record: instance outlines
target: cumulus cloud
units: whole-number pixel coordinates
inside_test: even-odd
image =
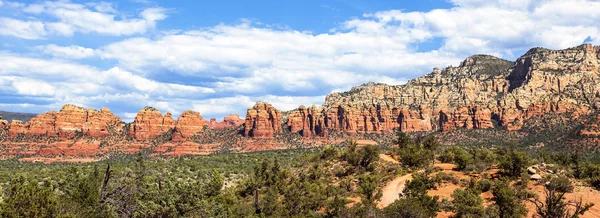
[[[36,49],[46,54],[56,57],[68,59],[80,59],[92,57],[95,55],[94,49],[77,46],[73,45],[69,46],[60,46],[53,44],[48,44],[50,45],[36,46]]]
[[[72,36],[75,32],[88,33],[96,33],[104,35],[121,36],[145,33],[150,30],[155,28],[156,22],[166,18],[166,9],[162,8],[147,8],[140,12],[138,17],[126,17],[118,13],[113,7],[111,3],[104,2],[87,4],[88,5],[72,3],[67,1],[46,1],[38,4],[22,4],[14,6],[23,12],[32,16],[34,20],[22,20],[4,17],[0,17],[0,34],[10,36],[26,39],[42,39],[50,35]],[[47,16],[51,17],[51,20],[43,19]]]
[[[46,34],[45,27],[44,23],[37,21],[26,21],[4,17],[0,17],[0,35],[10,36],[15,37],[26,39],[39,39],[44,38]]]
[[[162,82],[151,80],[116,67],[105,70],[100,70],[89,66],[57,60],[45,60],[36,58],[24,57],[8,53],[0,53],[0,86],[0,96],[11,95],[15,94],[36,97],[32,100],[44,100],[49,99],[57,105],[72,103],[85,106],[93,106],[100,107],[108,103],[115,103],[136,108],[145,106],[159,99],[200,99],[216,91],[211,88]]]
[[[52,44],[34,47],[40,51],[54,58],[50,60],[23,56],[10,53],[0,54],[0,93],[15,93],[47,99],[61,103],[76,103],[89,106],[114,104],[122,108],[117,113],[131,120],[139,108],[149,105],[176,115],[189,108],[199,111],[206,117],[221,117],[231,113],[242,114],[257,101],[268,101],[283,110],[289,110],[302,105],[322,104],[325,95],[335,91],[343,91],[360,84],[371,81],[392,84],[403,84],[409,79],[431,72],[431,68],[455,65],[469,55],[484,53],[514,60],[528,48],[540,46],[556,49],[561,49],[578,45],[588,38],[594,43],[600,43],[600,2],[580,0],[546,0],[542,1],[526,0],[450,0],[455,7],[421,12],[393,10],[381,11],[350,19],[335,26],[327,33],[318,34],[286,28],[278,28],[242,19],[239,23],[222,24],[193,30],[175,31],[163,30],[145,37],[136,36],[93,48],[88,48],[76,45],[62,46]],[[14,6],[33,18],[24,19],[0,18],[1,34],[28,39],[39,39],[54,35],[72,35],[77,32],[106,35],[132,35],[147,32],[155,28],[157,22],[167,18],[164,8],[147,8],[134,17],[122,16],[111,3],[78,4],[67,2],[43,2],[39,4],[23,4]],[[103,64],[104,69],[76,62],[90,57],[117,65]],[[420,46],[431,42],[440,46],[419,50]],[[43,16],[50,16],[52,21],[35,20]]]

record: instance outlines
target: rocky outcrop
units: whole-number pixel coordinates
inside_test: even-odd
[[[282,133],[282,113],[270,104],[263,102],[257,102],[253,107],[247,110],[245,122],[245,136],[255,138],[272,138],[275,134]]]
[[[87,109],[73,105],[68,104],[63,106],[61,110],[57,112],[53,111],[41,114],[33,118],[28,122],[24,124],[21,121],[15,120],[10,124],[9,137],[14,137],[20,134],[40,136],[49,136],[47,137],[57,136],[62,139],[66,139],[71,138],[79,134],[95,137],[100,137],[108,135],[111,128],[116,132],[120,132],[123,125],[120,118],[111,113],[108,109],[104,108],[99,111],[92,109]]]
[[[562,50],[551,50],[539,48],[532,49],[514,63],[487,55],[477,55],[469,57],[457,67],[450,67],[443,69],[434,69],[432,73],[409,81],[407,84],[394,86],[377,83],[369,83],[353,88],[349,92],[334,93],[327,96],[322,111],[325,117],[325,127],[350,132],[358,131],[369,132],[394,129],[405,131],[450,130],[458,128],[493,128],[497,126],[511,130],[519,130],[526,119],[548,113],[562,114],[567,112],[574,117],[600,109],[600,97],[600,47],[587,44],[578,47]],[[301,124],[290,124],[298,129]],[[293,122],[299,123],[295,118]]]
[[[7,129],[9,126],[9,124],[7,120],[3,120],[1,115],[0,118],[0,129]]]
[[[188,138],[192,137],[197,133],[203,131],[204,127],[209,125],[209,122],[205,120],[201,117],[199,112],[191,111],[192,110],[187,110],[180,115],[175,126],[172,138],[173,141],[184,141]]]
[[[146,106],[137,113],[133,123],[130,126],[128,136],[137,140],[148,140],[153,139],[166,133],[175,127],[176,122],[172,117],[171,113],[168,112],[163,116],[159,110],[155,108]]]
[[[188,110],[181,114],[176,123],[172,137],[172,141],[184,141],[203,131],[205,127],[206,127],[218,130],[224,130],[238,127],[244,123],[244,120],[240,119],[238,115],[233,114],[226,116],[222,122],[217,122],[215,117],[210,119],[212,120],[207,121],[201,117],[199,112]]]
[[[325,117],[322,109],[312,105],[309,109],[304,106],[300,106],[297,110],[291,111],[288,116],[287,127],[291,132],[300,134],[304,137],[319,136],[324,137],[328,136],[328,134],[325,123]]]
[[[209,127],[210,127],[217,130],[224,130],[228,129],[235,128],[245,123],[245,120],[240,118],[239,115],[235,114],[231,114],[229,115],[224,117],[224,119],[222,122],[218,122],[217,123],[216,118],[211,118],[209,125]]]

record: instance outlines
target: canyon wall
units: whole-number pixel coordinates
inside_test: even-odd
[[[395,86],[377,83],[367,83],[347,91],[328,95],[322,107],[300,107],[290,112],[286,126],[292,132],[296,132],[306,137],[318,135],[332,128],[352,134],[359,132],[371,133],[383,131],[398,130],[407,132],[436,130],[447,131],[459,128],[504,128],[508,130],[519,130],[526,119],[548,113],[562,114],[567,112],[571,116],[579,116],[597,110],[600,106],[600,63],[600,46],[585,45],[563,50],[554,50],[533,48],[515,62],[511,62],[487,55],[477,55],[469,57],[456,67],[448,67],[444,69],[434,69],[432,73],[409,81],[405,84]]]

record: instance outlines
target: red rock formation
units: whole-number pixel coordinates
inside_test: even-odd
[[[325,117],[321,108],[319,108],[314,105],[307,109],[305,106],[300,106],[297,110],[291,111],[288,117],[287,128],[292,132],[301,134],[304,137],[319,136],[324,137],[328,136],[328,132],[325,126]]]
[[[77,132],[88,136],[99,137],[108,135],[108,129],[112,127],[115,131],[120,132],[122,126],[121,119],[113,114],[108,109],[104,108],[100,111],[92,109],[87,110],[84,108],[67,104],[58,112],[53,111],[41,114],[33,118],[28,122],[24,124],[20,121],[12,123],[9,132],[9,136],[13,137],[21,133],[28,135],[49,136],[57,136],[62,139],[66,139],[74,137]]]
[[[245,136],[255,138],[272,138],[275,134],[282,133],[281,123],[282,121],[282,116],[281,112],[268,103],[262,102],[257,102],[253,107],[247,110],[245,122]]]
[[[492,115],[489,109],[485,108],[481,109],[475,106],[476,107],[462,107],[454,111],[450,112],[443,110],[439,112],[439,118],[440,126],[442,131],[447,131],[452,130],[458,128],[464,128],[468,129],[477,128],[483,129],[484,128],[494,128],[492,120]]]
[[[97,137],[103,137],[109,135],[111,129],[115,131],[116,134],[120,134],[122,132],[124,124],[122,122],[121,118],[116,116],[107,108],[102,108],[98,111],[93,109],[87,109],[87,120],[86,124],[83,129],[83,133],[88,136]]]
[[[0,129],[7,129],[9,126],[9,124],[7,120],[3,120],[1,116],[0,117]]]
[[[244,124],[245,120],[240,118],[239,115],[235,114],[231,114],[223,118],[225,119],[221,122],[217,122],[215,118],[212,118],[210,122],[209,127],[210,127],[217,130],[223,130],[237,127],[243,124]]]
[[[205,120],[201,117],[199,112],[191,111],[192,110],[187,110],[180,115],[175,126],[172,139],[174,141],[184,141],[188,138],[192,137],[197,133],[203,131],[204,126],[209,124],[209,122]]]
[[[160,111],[154,108],[150,107],[145,107],[139,111],[135,118],[134,122],[131,124],[128,136],[133,138],[137,140],[148,140],[153,139],[167,132],[171,129],[175,127],[175,122],[171,116],[172,115],[168,112],[163,116]]]
[[[12,138],[17,136],[20,134],[26,134],[27,130],[24,125],[22,121],[18,120],[12,120],[12,121],[9,128],[8,136]]]

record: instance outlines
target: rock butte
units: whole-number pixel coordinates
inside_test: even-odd
[[[266,102],[258,102],[247,111],[245,120],[236,115],[227,116],[222,122],[204,120],[198,112],[186,111],[175,121],[169,113],[163,114],[155,108],[146,107],[139,111],[133,123],[126,129],[124,123],[107,109],[93,110],[66,104],[58,113],[54,111],[39,115],[26,123],[14,120],[11,124],[0,120],[0,127],[7,128],[9,137],[14,137],[21,134],[30,135],[57,136],[62,139],[71,138],[79,133],[87,136],[104,137],[112,133],[125,133],[129,137],[139,141],[150,140],[170,132],[172,142],[184,141],[204,130],[205,126],[220,130],[233,128],[244,124],[243,135],[258,139],[268,139],[287,131],[307,137],[328,137],[330,130],[338,130],[352,135],[360,132],[369,133],[397,130],[406,132],[417,131],[449,131],[459,128],[504,128],[511,131],[520,129],[527,119],[547,113],[564,114],[577,117],[596,113],[600,106],[600,47],[586,44],[577,47],[561,50],[534,48],[513,62],[486,55],[476,55],[466,58],[458,67],[435,68],[431,73],[409,81],[403,85],[389,85],[371,82],[353,88],[349,91],[327,95],[323,106],[300,107],[288,112],[282,112]],[[599,128],[597,119],[581,131],[580,135],[597,136]]]

